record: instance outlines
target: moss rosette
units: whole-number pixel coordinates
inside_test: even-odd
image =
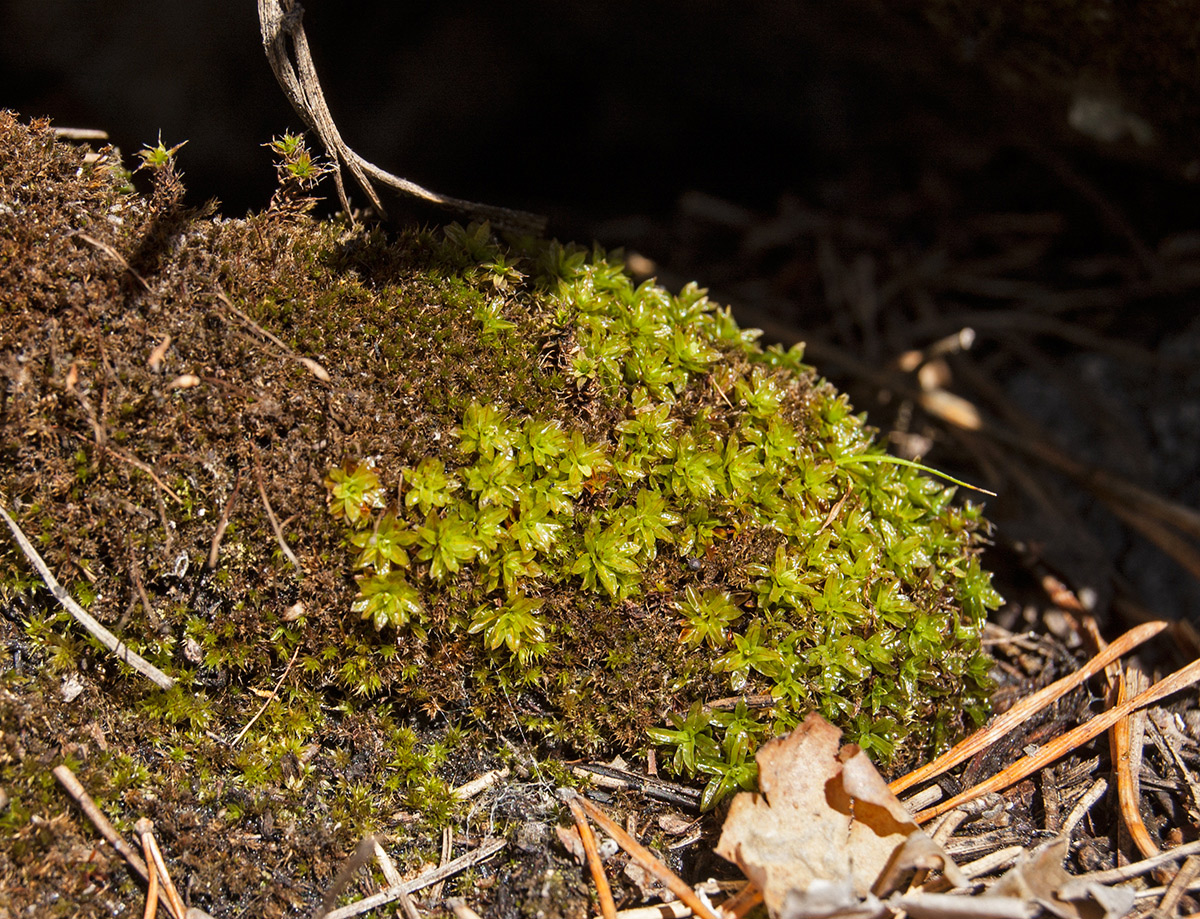
[[[955,491],[917,469],[891,462],[846,399],[802,361],[802,349],[764,348],[694,284],[673,295],[652,280],[635,285],[618,256],[550,242],[499,243],[485,225],[447,228],[437,255],[472,293],[479,373],[503,366],[501,379],[457,394],[458,421],[435,440],[435,452],[387,473],[354,456],[326,478],[330,511],[346,522],[359,592],[352,609],[381,630],[394,629],[436,643],[463,632],[481,637],[483,655],[469,675],[478,696],[511,690],[523,725],[590,747],[609,737],[644,745],[647,735],[674,752],[677,771],[710,775],[709,800],[753,781],[752,752],[760,739],[787,731],[813,709],[844,728],[879,760],[941,746],[986,712],[989,660],[980,650],[981,626],[998,599],[977,560],[984,525],[977,506],[951,503]],[[770,704],[709,711],[694,703],[732,695]]]

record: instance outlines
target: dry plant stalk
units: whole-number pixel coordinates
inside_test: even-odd
[[[94,637],[110,650],[113,654],[163,689],[171,689],[174,685],[174,680],[133,651],[80,606],[59,583],[13,518],[0,505],[0,515],[7,524],[23,553],[39,574],[57,601]]]
[[[1165,629],[1169,623],[1160,621],[1141,624],[1128,631],[1091,659],[1079,670],[1047,686],[1021,701],[984,728],[976,732],[930,763],[890,783],[891,792],[897,794],[921,782],[941,774],[985,749],[1023,722],[1079,685],[1111,663]]]
[[[387,216],[373,182],[451,210],[490,221],[494,227],[525,233],[541,234],[546,219],[534,214],[472,202],[441,195],[383,170],[366,160],[350,148],[342,138],[330,112],[316,72],[302,22],[302,6],[294,0],[258,0],[260,28],[265,53],[278,81],[296,112],[318,135],[328,154],[338,166],[334,173],[341,205],[348,216],[352,214],[341,173],[343,167],[349,171],[381,216]]]
[[[999,791],[1012,785],[1089,741],[1135,710],[1152,704],[1197,682],[1200,678],[1200,659],[1168,676],[1132,699],[1114,707],[1043,746],[1037,753],[1018,760],[1000,773],[964,792],[914,815],[914,820],[920,823],[940,815],[960,805],[990,792]]]

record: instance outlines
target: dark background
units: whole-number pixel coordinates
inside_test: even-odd
[[[1050,137],[1061,133],[1063,111],[1031,120],[1024,98],[997,99],[988,73],[957,55],[944,37],[903,17],[878,14],[868,5],[755,3],[616,3],[578,5],[520,0],[497,9],[474,3],[313,2],[304,19],[334,115],[350,145],[385,168],[444,193],[549,212],[576,227],[584,210],[600,215],[669,211],[683,190],[697,189],[757,206],[770,205],[784,190],[817,195],[853,160],[872,156],[883,181],[925,157],[972,156],[972,150],[955,150],[967,136],[984,143],[1016,129]],[[201,0],[190,4],[41,0],[0,6],[0,103],[29,115],[51,115],[60,126],[104,128],[127,154],[161,137],[169,144],[190,141],[180,160],[194,197],[219,197],[232,214],[265,204],[273,183],[269,154],[259,146],[288,127],[302,127],[276,86],[262,52],[254,3]]]
[[[1200,504],[1200,381],[1186,362],[1200,363],[1196,284],[1181,283],[1177,296],[1123,299],[1122,291],[1183,271],[1179,253],[1199,252],[1200,59],[1195,16],[1162,0],[1127,7],[1089,0],[1041,4],[950,2],[615,2],[589,6],[525,0],[502,5],[312,1],[303,18],[334,117],[349,145],[379,166],[444,194],[545,213],[555,236],[627,247],[648,257],[669,287],[697,278],[752,325],[769,325],[780,338],[832,343],[877,368],[937,336],[907,331],[959,310],[1014,306],[991,295],[946,295],[861,322],[833,292],[828,252],[848,275],[864,264],[878,288],[904,277],[933,254],[948,261],[947,275],[988,258],[1016,264],[1003,279],[1063,291],[1108,284],[1117,294],[1111,307],[1058,316],[1089,334],[1172,358],[1170,375],[1152,363],[1133,366],[1060,339],[1029,338],[1024,349],[983,337],[973,354],[983,374],[1073,454],[1193,508]],[[144,144],[189,142],[178,156],[192,202],[218,198],[229,217],[266,206],[275,183],[271,154],[261,146],[285,130],[303,127],[276,84],[263,54],[253,2],[152,2],[0,1],[0,104],[69,127],[105,129],[128,158]],[[1169,616],[1199,605],[1196,580],[1105,512],[1087,492],[1059,482],[1056,504],[1033,506],[1016,484],[988,508],[1005,542],[1022,542],[1074,585],[1097,587],[1104,607],[1114,592]],[[1036,260],[1011,261],[1023,240],[978,229],[997,214],[1053,215],[1062,225]],[[903,400],[831,360],[820,367],[884,428],[896,423]],[[934,432],[931,460],[972,477],[982,474]],[[392,202],[399,219],[435,220],[443,215]],[[1032,467],[1025,476],[1053,491],[1054,474]]]

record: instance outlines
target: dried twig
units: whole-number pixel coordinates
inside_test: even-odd
[[[1139,625],[1125,633],[1075,672],[1047,686],[1018,703],[981,730],[972,735],[932,762],[892,782],[889,787],[895,795],[921,782],[939,775],[985,749],[1024,721],[1097,673],[1110,663],[1165,629],[1169,623],[1157,621]]]
[[[1100,778],[1095,781],[1084,794],[1080,797],[1072,808],[1062,826],[1061,831],[1062,835],[1069,837],[1077,824],[1081,821],[1088,811],[1107,791],[1108,785],[1106,779]]]
[[[445,196],[382,170],[353,151],[343,140],[330,112],[317,75],[302,23],[302,7],[293,0],[258,0],[260,27],[265,53],[279,83],[297,113],[318,135],[328,154],[339,167],[334,173],[340,200],[347,215],[352,214],[341,173],[342,167],[349,171],[380,215],[387,216],[372,181],[400,192],[452,210],[489,220],[495,227],[529,233],[541,233],[546,219],[534,214],[486,205]]]
[[[26,557],[38,572],[54,597],[86,630],[117,657],[162,688],[169,689],[174,686],[174,680],[133,651],[81,607],[61,586],[13,518],[0,505],[0,513]]]
[[[609,883],[600,859],[594,834],[577,796],[567,798],[567,803],[574,817],[600,904],[604,919],[616,919],[616,908]]]
[[[499,838],[489,838],[475,849],[443,866],[432,870],[411,881],[405,882],[399,885],[392,885],[376,894],[364,898],[347,905],[323,914],[323,919],[347,919],[378,908],[399,898],[401,891],[410,893],[431,885],[440,880],[451,876],[489,858],[507,845],[506,840]]]
[[[1189,856],[1200,854],[1200,841],[1193,841],[1135,863],[1116,868],[1083,875],[1081,879],[1103,884],[1111,884],[1129,880],[1147,873],[1162,865],[1170,863]]]
[[[1185,861],[1169,884],[1157,907],[1156,914],[1163,916],[1175,916],[1180,898],[1193,886],[1193,882],[1200,876],[1200,856],[1190,856]]]
[[[565,801],[577,800],[591,817],[631,856],[644,868],[660,879],[677,897],[691,908],[702,919],[718,919],[713,912],[695,892],[691,887],[636,840],[597,806],[579,795],[572,789],[560,789],[560,795]]]
[[[1200,660],[1196,660],[1160,681],[1149,689],[1130,700],[1114,707],[1041,747],[1037,753],[1018,760],[1000,773],[964,792],[914,815],[914,821],[921,823],[989,792],[997,792],[1012,785],[1094,738],[1131,712],[1151,704],[1192,685],[1200,679]]]
[[[444,866],[451,860],[453,839],[453,829],[447,825],[442,828],[441,839],[441,846],[439,866]],[[439,901],[442,897],[445,881],[441,879],[432,886],[429,897],[435,902]]]
[[[390,887],[403,886],[403,880],[391,858],[376,838],[374,844],[374,853],[387,883]],[[406,891],[397,898],[407,919],[420,919],[420,915],[411,894]]]

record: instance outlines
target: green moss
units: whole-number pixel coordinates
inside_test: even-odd
[[[675,294],[630,280],[614,256],[554,242],[497,239],[483,226],[388,234],[305,217],[308,170],[289,140],[276,204],[244,220],[215,220],[183,209],[172,157],[155,169],[153,197],[131,197],[124,172],[88,167],[82,154],[0,112],[0,184],[15,212],[0,214],[0,280],[4,280],[0,494],[58,577],[103,622],[178,681],[170,693],[148,687],[56,610],[16,549],[0,545],[0,635],[15,661],[0,678],[0,781],[13,802],[0,824],[18,833],[31,866],[55,852],[89,851],[95,840],[82,822],[41,835],[33,819],[61,813],[64,802],[47,769],[67,755],[102,808],[123,828],[145,813],[199,853],[189,887],[212,912],[309,910],[363,832],[390,833],[408,870],[434,854],[429,834],[453,822],[468,836],[499,831],[528,812],[460,808],[447,791],[511,757],[503,742],[542,742],[542,775],[573,781],[553,756],[663,746],[663,759],[707,781],[706,803],[753,781],[753,747],[818,708],[879,756],[916,756],[954,736],[985,708],[987,659],[979,652],[979,626],[996,597],[976,558],[984,526],[975,508],[951,503],[952,489],[883,457],[860,417],[792,351],[762,348],[694,284]],[[541,873],[512,862],[495,889],[542,891]],[[82,225],[137,269],[144,288],[112,257],[77,238]],[[772,698],[773,708],[700,704],[734,694]],[[94,910],[85,883],[54,901]],[[69,703],[61,692],[67,675],[79,675],[86,694]],[[169,333],[173,341],[156,371],[146,357]],[[214,568],[207,562],[219,520],[228,519]],[[184,389],[169,384],[184,372],[202,381]],[[85,872],[39,870],[38,877],[84,877]]]
[[[978,645],[983,618],[999,601],[976,561],[981,525],[977,507],[952,504],[953,490],[883,452],[845,400],[803,363],[800,350],[762,349],[694,284],[674,296],[650,282],[635,287],[618,260],[601,252],[526,240],[509,252],[482,226],[454,227],[435,250],[458,273],[440,289],[472,310],[443,306],[438,333],[461,344],[455,355],[472,361],[477,373],[460,400],[416,400],[447,435],[421,446],[392,478],[353,456],[326,479],[331,514],[346,521],[360,589],[352,610],[381,628],[411,629],[423,641],[448,641],[465,629],[483,642],[463,648],[451,671],[546,696],[560,713],[524,719],[525,725],[584,744],[611,731],[628,740],[670,712],[688,709],[689,753],[671,759],[684,772],[709,774],[708,802],[754,780],[752,751],[763,737],[789,729],[809,710],[820,710],[880,759],[939,746],[986,710],[987,662]],[[693,700],[729,693],[769,693],[774,703],[761,717],[741,708],[733,714],[696,709]],[[648,735],[678,750],[677,727]]]

